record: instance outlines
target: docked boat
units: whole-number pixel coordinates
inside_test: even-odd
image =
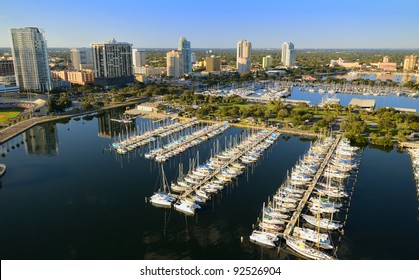
[[[197,204],[196,203],[185,200],[178,200],[174,205],[174,209],[187,215],[194,215],[196,209],[200,209],[201,207]]]
[[[308,258],[308,259],[321,260],[331,260],[335,259],[331,256],[321,251],[307,245],[302,239],[294,237],[289,236],[286,240],[286,244],[292,249],[298,253]]]
[[[0,177],[3,176],[6,171],[6,167],[7,168],[5,164],[0,164]]]
[[[173,197],[170,192],[164,170],[162,165],[162,185],[159,191],[155,192],[150,198],[150,202],[155,206],[157,207],[161,207],[170,208],[172,204],[172,203],[176,201],[176,198]]]
[[[270,248],[274,248],[278,246],[279,244],[279,238],[277,234],[255,230],[254,230],[250,236],[250,241],[259,245],[261,245]]]
[[[324,249],[333,249],[333,247],[331,244],[331,242],[328,234],[322,233],[319,232],[308,228],[296,227],[295,227],[293,232],[293,236],[310,241],[316,244],[320,247]]]
[[[331,220],[325,218],[321,218],[319,219],[313,216],[304,214],[302,215],[301,215],[305,221],[314,226],[329,230],[334,230],[338,229],[342,227],[339,223],[331,221]]]

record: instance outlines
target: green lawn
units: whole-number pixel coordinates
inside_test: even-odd
[[[22,109],[0,109],[0,123],[1,123],[17,116],[24,110]]]

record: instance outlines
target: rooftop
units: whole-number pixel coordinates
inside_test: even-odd
[[[374,108],[375,106],[375,100],[371,99],[360,99],[354,98],[350,101],[349,105],[356,106],[363,108]]]

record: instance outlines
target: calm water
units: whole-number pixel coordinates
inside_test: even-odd
[[[334,94],[333,97],[340,99],[340,104],[344,106],[348,106],[350,102],[353,98],[364,99],[372,99],[376,101],[376,108],[385,107],[410,108],[416,109],[416,112],[419,112],[419,99],[411,98],[404,96],[397,96],[393,94],[389,94],[388,96],[369,96],[354,94]],[[312,93],[300,91],[298,87],[294,87],[291,96],[288,98],[295,100],[306,100],[310,101],[311,106],[312,105],[321,103],[322,99],[327,97],[331,98],[331,95],[325,94],[321,94],[317,92]]]
[[[138,149],[136,153],[121,157],[106,149],[112,141],[110,131],[122,131],[127,129],[109,121],[110,114],[98,118],[74,119],[67,123],[49,124],[36,127],[3,146],[4,151],[10,149],[2,161],[8,165],[7,173],[1,178],[0,201],[0,259],[258,259],[295,258],[282,252],[279,257],[276,250],[263,250],[258,246],[249,243],[248,238],[263,203],[275,191],[297,159],[309,147],[309,142],[297,137],[284,136],[270,148],[256,166],[249,168],[236,184],[211,201],[193,217],[186,217],[175,210],[154,208],[143,199],[150,196],[159,184],[159,165],[140,156],[149,148]],[[394,151],[387,153],[379,150],[367,148],[364,153],[344,235],[339,250],[339,257],[345,259],[415,259],[419,248],[416,194],[408,155]],[[223,147],[226,139],[248,133],[244,129],[232,128],[223,134],[163,164],[169,182],[177,177],[179,162],[183,163],[186,172],[189,160],[199,152],[200,163],[208,158],[216,140]],[[138,119],[137,126],[151,121]],[[242,235],[245,243],[239,242]]]
[[[405,83],[409,81],[417,81],[418,77],[414,75],[410,74],[390,73],[364,73],[354,72],[356,73],[351,73],[343,75],[336,75],[335,77],[340,79],[344,78],[350,81],[356,79],[360,79],[358,78],[369,80],[383,80],[381,81],[391,80],[395,82],[400,82]],[[324,77],[324,79],[326,78],[328,77]]]

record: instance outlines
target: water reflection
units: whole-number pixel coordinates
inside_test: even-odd
[[[23,134],[25,146],[26,153],[29,155],[39,155],[54,156],[58,155],[58,146],[59,146],[57,133],[56,124],[51,122],[36,126],[28,130]]]
[[[117,136],[121,134],[132,132],[135,128],[135,122],[127,123],[123,123],[115,121],[115,120],[120,118],[120,112],[112,110],[107,110],[98,115],[98,136],[106,138],[112,138]]]

